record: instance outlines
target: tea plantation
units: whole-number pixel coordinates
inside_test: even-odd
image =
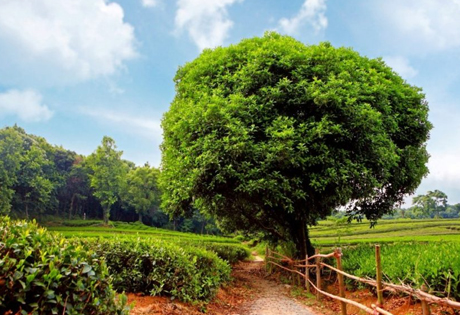
[[[375,227],[371,228],[369,222],[365,221],[358,223],[347,223],[346,218],[335,220],[326,220],[318,222],[318,225],[310,229],[310,236],[312,241],[316,246],[325,247],[353,245],[364,243],[383,243],[406,242],[418,241],[425,242],[432,242],[445,241],[460,242],[460,219],[436,219],[414,220],[409,219],[387,220],[380,220]]]
[[[230,264],[248,257],[250,252],[235,240],[229,238],[209,236],[202,236],[146,227],[140,224],[116,223],[109,226],[100,226],[100,222],[66,222],[64,227],[41,228],[34,222],[14,221],[7,217],[0,217],[0,313],[27,314],[127,314],[124,295],[115,293],[127,292],[169,296],[184,301],[207,301],[215,295],[220,285],[229,280],[231,271]]]
[[[341,247],[343,251],[343,266],[345,271],[360,277],[370,277],[375,279],[375,253],[374,244],[381,244],[382,265],[384,281],[396,283],[404,283],[419,289],[425,283],[430,293],[460,300],[460,219],[436,219],[418,220],[400,219],[398,220],[381,220],[374,228],[370,228],[369,222],[353,223],[348,224],[345,220],[328,220],[322,221],[316,226],[311,229],[310,235],[315,245],[325,253],[336,247]],[[350,285],[356,285],[353,281]]]

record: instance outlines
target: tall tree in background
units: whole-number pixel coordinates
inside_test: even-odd
[[[294,241],[300,258],[313,251],[308,235],[308,225],[312,225],[338,207],[346,207],[350,217],[365,217],[373,221],[392,211],[394,205],[402,201],[405,195],[414,191],[428,171],[426,166],[428,155],[425,146],[432,125],[427,120],[428,106],[419,88],[409,85],[380,59],[368,59],[347,48],[335,48],[326,43],[315,46],[306,46],[290,37],[268,32],[264,37],[245,40],[236,45],[204,51],[198,58],[179,69],[175,77],[176,95],[162,122],[164,133],[161,180],[164,197],[163,209],[174,215],[183,215],[197,208],[217,217],[221,224],[229,228],[264,232],[273,240]]]
[[[16,196],[19,197],[16,203],[19,207],[23,208],[25,212],[26,218],[29,218],[30,210],[37,214],[43,213],[47,209],[50,207],[51,194],[54,188],[55,188],[54,183],[47,174],[46,170],[52,168],[52,162],[47,159],[46,152],[40,147],[34,143],[30,147],[25,153],[21,160],[21,165],[17,176],[18,180],[14,188],[16,192]]]
[[[127,175],[126,180],[126,188],[123,193],[124,197],[129,205],[133,207],[139,216],[139,222],[142,222],[142,217],[151,211],[158,210],[160,203],[160,199],[161,195],[158,184],[158,180],[160,172],[157,168],[151,167],[147,163],[142,167],[138,167],[130,170]]]
[[[13,128],[0,129],[0,214],[7,214],[10,212],[12,199],[15,191],[11,188],[17,183],[17,173],[20,167],[20,161],[22,154],[22,143],[21,138]]]
[[[88,167],[92,170],[92,174],[90,174],[90,184],[94,195],[100,202],[103,209],[103,219],[106,224],[108,223],[110,215],[110,208],[117,200],[120,186],[122,185],[127,170],[125,165],[121,159],[122,151],[117,151],[116,148],[115,142],[111,137],[104,136],[101,144],[86,160]]]
[[[422,215],[430,217],[434,216],[439,218],[439,213],[446,210],[447,204],[447,196],[444,192],[437,190],[432,191],[428,191],[427,194],[415,196],[413,199],[413,204],[415,207],[416,212],[420,212]]]

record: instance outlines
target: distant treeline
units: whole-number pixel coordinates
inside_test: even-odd
[[[437,190],[429,191],[424,195],[418,195],[413,198],[411,207],[407,208],[395,208],[392,214],[388,214],[381,217],[384,219],[397,219],[401,218],[418,219],[427,219],[431,218],[438,219],[447,218],[445,219],[460,218],[460,203],[452,205],[448,204],[448,197],[444,192]],[[335,211],[333,214],[334,217],[341,218],[345,216],[345,213],[341,211]]]
[[[25,130],[16,126],[0,129],[0,214],[8,214],[12,217],[23,218],[36,218],[40,220],[48,219],[52,216],[64,219],[84,218],[89,219],[107,219],[130,222],[139,220],[148,225],[190,232],[220,234],[219,230],[212,218],[206,218],[196,211],[191,218],[180,217],[172,220],[160,208],[161,191],[158,186],[159,170],[146,164],[140,167],[129,161],[121,159],[122,151],[117,151],[114,141],[105,136],[102,143],[89,157],[82,155],[59,146],[51,145],[42,137],[26,133]],[[103,181],[110,177],[110,182]]]

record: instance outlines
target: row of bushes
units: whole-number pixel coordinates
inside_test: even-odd
[[[230,264],[249,256],[249,252],[242,246],[234,244],[226,244],[198,243],[192,240],[188,241],[171,242],[133,237],[121,237],[108,239],[96,238],[65,238],[59,234],[50,232],[33,222],[11,220],[7,217],[0,217],[0,314],[10,313],[15,314],[128,314],[129,310],[126,306],[126,298],[123,294],[117,295],[116,291],[170,296],[184,301],[207,300],[214,296],[221,284],[230,278]]]
[[[250,251],[245,247],[239,244],[230,244],[214,243],[204,242],[184,241],[180,241],[176,243],[182,247],[187,247],[192,246],[205,249],[205,250],[210,251],[216,253],[219,258],[226,261],[231,264],[244,260],[250,257]]]
[[[6,217],[0,217],[0,314],[66,314],[70,315],[85,314],[128,314],[125,295],[117,295],[112,288],[107,266],[91,248],[75,240],[67,240],[56,234],[50,233],[33,222],[21,221],[13,221]]]
[[[157,295],[169,295],[184,301],[201,300],[208,300],[215,294],[222,283],[229,280],[231,270],[229,264],[221,259],[214,253],[191,246],[180,247],[174,244],[158,240],[151,240],[128,238],[120,238],[116,239],[88,239],[82,240],[87,246],[91,246],[99,255],[104,256],[113,280],[114,287],[119,291]]]
[[[460,301],[460,243],[456,242],[442,242],[420,243],[414,242],[412,243],[406,243],[386,244],[381,246],[382,268],[385,281],[389,281],[395,283],[400,283],[401,281],[414,287],[419,288],[424,284],[428,286],[430,293],[452,297]],[[376,275],[375,262],[375,250],[374,246],[368,245],[360,245],[344,251],[343,262],[343,266],[345,271],[360,277],[370,277],[375,279]]]

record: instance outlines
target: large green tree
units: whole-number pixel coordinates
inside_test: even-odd
[[[308,226],[340,207],[345,207],[350,217],[366,217],[373,221],[392,210],[395,204],[401,202],[405,195],[414,191],[428,171],[426,166],[428,155],[425,146],[432,125],[427,121],[428,107],[421,90],[407,83],[380,59],[369,59],[348,48],[334,48],[329,43],[307,46],[290,37],[268,32],[264,37],[244,40],[237,45],[205,51],[197,58],[179,69],[175,77],[176,95],[169,110],[163,117],[164,141],[162,145],[162,188],[164,195],[163,207],[167,212],[179,215],[192,211],[194,207],[218,217],[221,224],[230,228],[263,231],[274,240],[294,241],[299,257],[313,250],[308,235]]]
[[[425,195],[418,195],[413,198],[413,205],[415,206],[413,210],[417,213],[419,213],[423,216],[428,217],[432,217],[434,216],[439,217],[439,213],[446,210],[447,206],[447,201],[448,197],[444,192],[437,190],[432,191],[428,191]]]
[[[120,187],[125,179],[127,167],[121,159],[122,151],[118,151],[114,140],[110,137],[104,136],[101,144],[86,160],[87,166],[92,170],[92,174],[90,174],[90,185],[93,190],[93,194],[100,202],[103,209],[103,221],[107,224],[109,220],[111,207],[118,199]]]
[[[129,205],[133,207],[139,216],[139,221],[142,222],[142,217],[154,211],[159,209],[161,195],[158,184],[158,180],[160,172],[157,168],[152,167],[148,164],[143,165],[145,166],[131,169],[128,173],[126,179],[126,187],[122,194]]]
[[[46,153],[42,148],[34,143],[28,150],[26,150],[21,160],[21,165],[17,176],[18,180],[14,187],[17,199],[14,204],[24,210],[26,218],[29,218],[31,211],[36,215],[44,212],[49,209],[51,204],[52,192],[55,188],[55,184],[49,176],[48,172],[53,166],[52,162],[47,158]]]
[[[3,186],[0,195],[0,207],[4,210],[13,209],[13,215],[17,215],[29,217],[29,214],[38,215],[52,208],[56,203],[53,193],[57,187],[55,166],[53,162],[54,150],[43,138],[27,134],[22,128],[16,126],[0,129],[0,155],[1,159],[0,166],[0,186]]]

